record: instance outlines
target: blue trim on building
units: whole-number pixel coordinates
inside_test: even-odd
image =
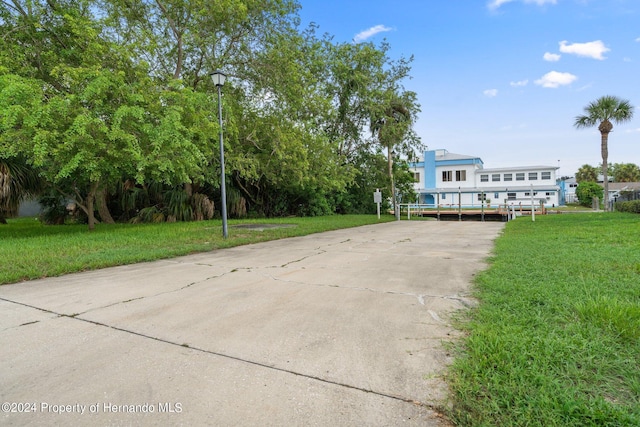
[[[436,188],[436,168],[435,151],[425,151],[424,156],[424,163],[425,167],[424,169],[425,173],[424,182],[424,188]]]
[[[562,206],[566,205],[566,181],[561,179],[557,180],[557,184],[560,188],[559,193],[559,205]]]

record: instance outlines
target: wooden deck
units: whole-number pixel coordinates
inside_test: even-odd
[[[492,209],[485,209],[484,211],[480,210],[463,210],[459,211],[445,210],[438,211],[434,210],[412,210],[409,216],[427,217],[436,218],[440,220],[455,221],[482,221],[483,219],[486,221],[508,221],[508,214],[506,210]]]
[[[435,218],[439,220],[456,221],[499,221],[508,222],[510,213],[507,205],[501,205],[497,207],[481,209],[457,209],[441,208],[440,210],[434,209],[427,209],[413,208],[408,212],[406,206],[400,209],[401,217],[405,217],[409,219],[414,216]],[[516,207],[515,212],[516,216],[531,215],[531,207]],[[547,213],[545,211],[536,209],[536,214],[538,215]],[[389,214],[393,214],[392,210]]]

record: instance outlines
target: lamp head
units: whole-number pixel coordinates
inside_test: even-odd
[[[224,85],[227,77],[224,73],[218,70],[217,70],[209,74],[211,77],[215,86],[220,86],[220,87]]]

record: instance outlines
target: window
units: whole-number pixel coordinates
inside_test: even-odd
[[[466,181],[466,170],[459,170],[457,171],[456,172],[456,181]]]
[[[553,193],[547,192],[546,191],[546,196],[551,196],[552,194]]]
[[[514,180],[512,178],[512,174],[510,173],[505,173],[503,177],[504,181],[510,181]]]
[[[551,178],[551,172],[541,172],[541,179],[544,180],[550,180]]]
[[[480,175],[480,181],[483,182],[487,182],[489,181],[488,176],[488,174],[484,174]]]
[[[525,174],[523,173],[516,173],[516,181],[524,181],[525,179]]]
[[[494,199],[496,199],[496,201],[499,197],[499,193],[494,193]]]
[[[492,180],[493,182],[500,181],[500,174],[492,174]]]
[[[419,183],[420,181],[420,173],[418,172],[414,172],[414,182]]]
[[[444,182],[448,182],[452,181],[452,171],[443,171],[442,174],[442,181]]]
[[[477,200],[480,201],[486,201],[486,194],[482,193],[478,193],[477,196]]]
[[[530,192],[525,192],[524,195],[525,197],[529,197],[530,196]]]
[[[514,192],[510,192],[508,193],[507,194],[507,199],[510,200],[516,200],[516,193]]]
[[[538,178],[538,173],[536,172],[529,172],[528,177],[529,180],[537,180]]]
[[[442,199],[445,200],[446,198],[446,193],[443,193],[442,195]]]

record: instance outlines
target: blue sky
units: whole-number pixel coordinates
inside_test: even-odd
[[[629,123],[615,126],[609,138],[609,162],[640,164],[640,0],[300,0],[303,27],[314,21],[319,27],[319,32],[333,35],[336,42],[387,41],[391,46],[390,57],[413,56],[412,79],[405,82],[405,88],[417,92],[422,111],[414,127],[428,148],[445,148],[454,153],[476,155],[482,158],[486,168],[497,167],[543,165],[560,166],[560,174],[573,176],[578,168],[586,163],[596,166],[601,162],[599,133],[597,129],[579,130],[573,127],[574,120],[588,103],[604,95],[613,95],[632,101],[636,117]]]

